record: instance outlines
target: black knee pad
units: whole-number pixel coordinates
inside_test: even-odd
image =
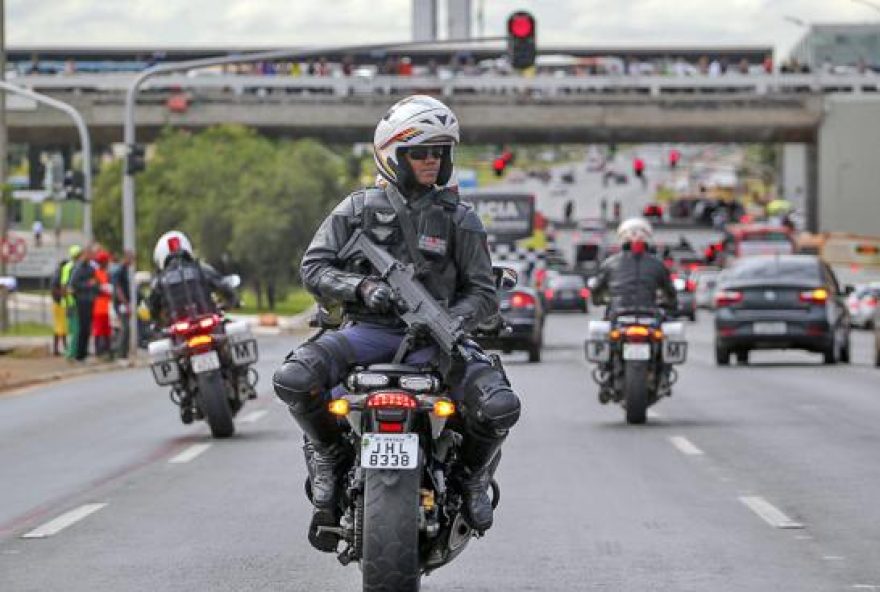
[[[335,385],[352,362],[353,355],[350,346],[343,336],[333,333],[326,333],[316,340],[307,342],[289,354],[281,366],[273,375],[273,386],[278,397],[289,405],[294,414],[307,412],[320,403],[323,391]]]
[[[467,419],[478,424],[476,427],[494,436],[502,436],[516,423],[520,415],[520,400],[512,390],[504,375],[491,365],[473,372],[462,385]]]

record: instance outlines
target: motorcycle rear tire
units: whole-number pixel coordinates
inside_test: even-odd
[[[409,470],[367,470],[365,478],[364,501],[363,549],[361,561],[363,592],[416,592],[420,589],[419,536],[420,481],[421,468]]]
[[[216,370],[197,375],[198,391],[198,403],[214,438],[224,438],[232,436],[235,430],[233,416],[227,395],[227,386],[220,371]]]
[[[626,405],[626,419],[628,424],[644,424],[646,420],[648,401],[648,364],[644,362],[634,362],[630,361],[625,364],[624,371],[624,393]]]

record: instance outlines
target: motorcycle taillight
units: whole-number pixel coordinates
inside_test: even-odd
[[[375,409],[391,408],[394,409],[414,409],[418,406],[416,399],[408,393],[400,391],[380,391],[372,394],[368,399],[366,404],[368,408]]]

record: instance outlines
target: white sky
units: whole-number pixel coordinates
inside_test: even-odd
[[[7,45],[115,45],[236,45],[291,46],[367,43],[410,40],[411,0],[5,0]],[[538,42],[592,45],[639,45],[750,44],[771,45],[784,55],[805,30],[783,19],[788,14],[809,23],[880,21],[880,11],[852,0],[485,0],[485,35],[503,35],[505,18],[516,9],[529,9],[538,21]],[[475,8],[481,0],[473,0]]]

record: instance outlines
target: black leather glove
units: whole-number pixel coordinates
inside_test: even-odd
[[[358,287],[358,292],[363,301],[368,308],[373,311],[382,313],[390,310],[393,296],[393,292],[390,286],[383,281],[367,278]]]

